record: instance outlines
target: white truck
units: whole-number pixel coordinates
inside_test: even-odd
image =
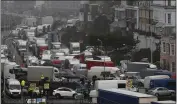
[[[92,103],[96,103],[97,102],[98,92],[99,89],[108,89],[113,88],[122,89],[126,89],[126,80],[97,80],[95,83],[94,90],[91,90],[89,96],[90,94],[90,96],[92,99]]]
[[[80,52],[80,43],[78,42],[70,42],[70,53],[73,54],[79,54]]]
[[[59,76],[59,70],[58,69],[51,66],[29,66],[27,72],[28,70],[27,80],[32,82],[36,82],[40,81],[40,78],[43,73],[44,77],[48,77],[52,82],[57,82],[61,81],[60,78],[56,78]]]
[[[91,67],[90,71],[89,69],[87,75],[88,79],[92,79],[92,78],[94,75],[98,78],[103,79],[103,78],[102,74],[101,76],[102,72],[110,72],[110,76],[108,77],[118,78],[118,77],[120,73],[120,69],[116,67],[111,67],[97,66],[93,66],[95,67]]]
[[[6,80],[5,87],[5,91],[7,95],[14,97],[21,97],[21,86],[19,81],[15,79],[11,78],[10,78]]]
[[[17,40],[18,48],[19,52],[21,56],[24,54],[25,61],[27,58],[27,41],[23,40]]]
[[[14,78],[15,80],[15,74],[10,73],[10,69],[17,68],[21,67],[14,62],[6,62],[8,63],[4,62],[6,63],[2,63],[0,64],[4,66],[1,66],[1,67],[5,66],[4,67],[2,70],[3,73],[2,74],[6,80],[7,77],[8,78]]]
[[[77,75],[82,75],[86,76],[87,75],[87,71],[86,64],[85,64],[79,63],[81,64],[75,64],[73,67],[73,73],[75,73]]]

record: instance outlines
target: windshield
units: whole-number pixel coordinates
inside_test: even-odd
[[[79,47],[75,47],[74,46],[73,51],[80,51],[80,48]]]
[[[19,90],[21,89],[20,85],[11,85],[8,87],[12,90],[16,89]]]
[[[21,46],[18,48],[22,49],[26,49],[26,46]]]

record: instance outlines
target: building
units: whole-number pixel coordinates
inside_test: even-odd
[[[153,1],[152,6],[151,6],[153,9],[153,19],[157,22],[155,31],[156,33],[161,35],[161,46],[160,61],[162,68],[164,68],[174,72],[176,71],[176,38],[176,28],[175,30],[176,24],[176,1],[174,0],[168,0],[164,1]]]
[[[61,12],[79,12],[80,6],[80,1],[45,1],[44,5],[45,5],[46,8],[52,10],[52,12],[56,12],[54,13]]]
[[[23,19],[21,24],[27,26],[33,27],[37,25],[37,19],[33,17],[29,17],[31,18],[25,18]]]
[[[111,31],[113,31],[118,27],[124,29],[122,28],[127,29],[131,29],[133,32],[136,28],[137,30],[139,26],[139,10],[137,6],[127,5],[127,2],[126,1],[122,1],[121,4],[122,5],[118,5],[114,7],[115,9],[114,13],[115,12],[114,22],[111,25]]]

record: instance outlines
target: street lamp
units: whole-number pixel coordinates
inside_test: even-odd
[[[104,53],[104,73],[105,71],[105,51]],[[96,40],[98,41],[102,44],[100,45],[103,46],[103,42],[99,39]],[[104,76],[104,81],[105,79],[105,74]]]
[[[153,63],[153,56],[152,45],[153,45],[152,42],[153,42],[152,39],[152,30],[151,33],[151,44],[150,42],[151,46],[150,44],[151,56],[151,63]],[[153,21],[152,25],[157,26],[155,25],[159,22],[157,21]]]

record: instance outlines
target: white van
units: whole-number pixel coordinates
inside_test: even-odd
[[[155,75],[153,76],[148,76],[144,78],[144,88],[149,89],[150,87],[150,81],[153,79],[166,79],[171,78],[167,75]]]
[[[10,79],[12,78],[6,80],[5,91],[7,94],[8,95],[14,97],[21,97],[21,86],[19,81],[15,79]]]
[[[92,78],[94,75],[98,77],[97,78],[103,79],[103,75],[102,77],[101,74],[103,72],[110,72],[111,73],[110,77],[117,78],[115,77],[119,76],[120,72],[119,73],[120,69],[116,67],[111,67],[97,66],[93,66],[95,67],[91,67],[90,71],[89,69],[87,75],[88,79],[92,79]]]
[[[86,64],[81,64],[83,63],[79,64],[75,64],[73,67],[73,72],[77,75],[86,75],[87,71],[86,66]]]

